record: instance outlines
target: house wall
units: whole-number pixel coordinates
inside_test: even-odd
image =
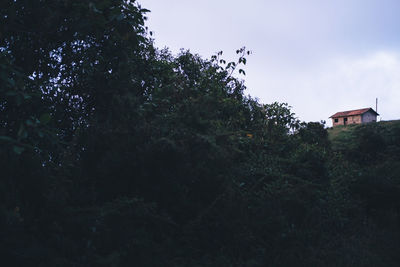
[[[367,112],[362,115],[362,123],[376,122],[377,120],[377,115],[374,113],[370,111]]]
[[[338,122],[335,122],[335,118],[332,118],[332,125],[334,126],[343,125],[344,123],[343,118],[337,118],[338,120]]]
[[[360,115],[356,115],[358,116],[353,116],[349,117],[348,122],[348,124],[361,124],[362,122],[362,116]]]
[[[346,125],[353,124],[360,124],[362,123],[362,119],[361,115],[356,115],[358,116],[352,116],[336,118],[338,119],[338,123],[337,121],[336,123],[334,118],[332,118],[332,124],[333,126],[344,125],[344,118],[348,118],[347,119]]]

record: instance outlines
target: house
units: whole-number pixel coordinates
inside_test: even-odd
[[[361,109],[346,111],[338,112],[331,116],[332,120],[332,125],[335,126],[341,125],[358,124],[373,122],[377,122],[377,116],[379,115],[376,111],[371,108],[363,108],[365,109]]]

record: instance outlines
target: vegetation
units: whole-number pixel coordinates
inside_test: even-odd
[[[177,57],[168,51],[155,49],[144,22],[147,11],[134,1],[121,0],[77,1],[55,0],[0,1],[0,240],[0,253],[4,266],[398,266],[400,259],[399,232],[400,196],[400,127],[377,123],[355,128],[350,141],[337,148],[322,123],[301,123],[284,103],[263,104],[244,94],[245,86],[234,74],[242,74],[248,52],[243,48],[237,51],[238,61],[226,63],[221,52],[207,60],[183,50]]]

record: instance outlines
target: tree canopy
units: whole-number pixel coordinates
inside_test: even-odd
[[[353,266],[398,266],[399,260],[399,136],[398,128],[362,127],[354,132],[355,141],[338,149],[332,146],[324,123],[300,122],[287,103],[263,104],[245,93],[244,81],[240,78],[250,52],[243,48],[237,50],[237,60],[226,62],[221,51],[207,60],[184,49],[177,55],[155,48],[151,34],[145,23],[148,10],[131,0],[70,1],[66,0],[12,0],[0,2],[0,225],[0,255],[5,266]]]

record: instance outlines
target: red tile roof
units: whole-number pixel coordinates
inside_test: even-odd
[[[371,111],[377,115],[380,115],[371,108],[362,108],[364,109],[360,109],[347,111],[338,112],[331,116],[330,118],[334,118],[343,117],[352,116],[361,115],[369,111]]]

